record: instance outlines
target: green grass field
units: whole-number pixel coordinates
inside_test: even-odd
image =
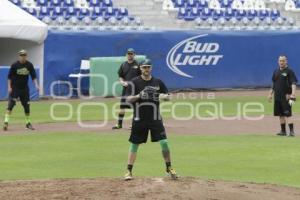
[[[28,134],[0,135],[0,180],[39,179],[68,178],[121,177],[126,166],[127,152],[129,147],[128,138],[128,131],[114,134],[108,133],[99,134],[86,132],[82,133],[51,132],[40,134],[36,132]],[[260,136],[254,135],[232,136],[175,135],[169,134],[169,139],[174,161],[174,166],[181,176],[195,176],[207,179],[218,179],[264,183],[262,182],[300,187],[300,139],[274,136]],[[161,156],[159,144],[153,143],[149,143],[141,146],[134,172],[136,176],[164,176],[164,164]],[[265,114],[269,116],[272,112],[272,104],[267,103],[265,97],[224,97],[213,101],[224,103],[224,116],[234,115],[237,102],[244,103],[251,101],[257,101],[265,104]],[[55,122],[49,115],[50,106],[53,102],[48,101],[32,102],[32,119],[33,123]],[[101,111],[89,106],[84,111],[82,116],[83,120],[98,120],[103,118]],[[18,105],[11,120],[14,123],[23,123],[22,109]],[[57,116],[66,116],[64,108],[58,108],[55,112]],[[107,104],[110,109],[117,100],[106,99]],[[75,111],[79,105],[79,101],[70,101]],[[184,116],[184,107],[176,111],[179,115]],[[5,109],[6,102],[1,102],[2,113]],[[299,110],[300,105],[296,104],[294,111]],[[164,117],[169,118],[170,114],[165,112]],[[199,100],[190,100],[195,105]],[[76,113],[71,120],[76,121]],[[113,119],[111,113],[108,118]]]
[[[173,106],[169,104],[176,103],[189,102],[194,106],[200,102],[215,102],[223,105],[223,114],[226,116],[231,116],[237,113],[238,102],[242,105],[248,102],[257,102],[263,104],[265,109],[264,114],[267,115],[271,115],[273,111],[272,110],[273,105],[267,101],[266,97],[262,96],[246,96],[248,97],[242,96],[244,97],[227,97],[217,98],[214,100],[205,100],[207,99],[199,100],[185,100],[181,99],[172,101],[171,103],[167,102],[162,103],[165,104],[164,109],[169,109]],[[50,109],[54,102],[52,101],[39,101],[37,102],[32,102],[31,108],[32,112],[32,120],[36,123],[44,123],[59,122],[52,119],[50,115]],[[100,106],[95,105],[91,106],[84,106],[82,109],[81,119],[87,121],[103,119],[105,116],[103,113],[103,108]],[[118,109],[118,99],[102,99],[94,102],[101,103],[107,106],[107,110],[109,111],[107,116],[110,121],[115,118],[112,111],[113,108]],[[14,112],[11,118],[11,123],[24,123],[24,117],[22,109],[19,103],[15,108]],[[82,102],[77,100],[75,101],[61,101],[56,103],[71,104],[73,112],[72,118],[68,121],[76,121],[77,117],[77,111],[79,106]],[[60,117],[66,117],[69,112],[69,107],[62,105],[58,105],[54,107],[54,112],[55,116]],[[187,116],[186,111],[187,107],[181,106],[176,106],[176,115],[182,117]],[[1,112],[4,114],[7,102],[3,101],[0,104]],[[294,113],[299,113],[300,108],[300,104],[294,104]],[[171,118],[170,112],[164,112],[162,114],[164,118]],[[202,112],[203,117],[207,115],[205,112],[205,106]],[[126,115],[128,120],[131,116]],[[207,110],[211,109],[208,105]]]

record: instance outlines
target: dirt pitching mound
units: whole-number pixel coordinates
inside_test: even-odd
[[[77,179],[57,180],[35,181],[4,181],[0,182],[0,199],[7,199],[5,200],[16,199],[28,200],[37,199],[41,200],[58,199],[67,199],[76,200],[89,199],[98,200],[145,199],[166,199],[217,200],[291,200],[300,200],[300,189],[280,186],[263,184],[241,183],[218,181],[208,181],[195,178],[181,178],[175,181],[165,178],[137,178],[131,181],[124,181],[120,179],[104,178],[98,179]]]

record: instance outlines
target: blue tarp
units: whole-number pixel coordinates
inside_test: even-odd
[[[153,74],[163,80],[169,88],[173,89],[192,88],[228,88],[251,87],[263,87],[270,86],[271,82],[271,75],[273,71],[277,66],[277,59],[280,54],[285,54],[289,59],[290,66],[300,75],[300,61],[297,48],[300,44],[300,32],[257,31],[219,32],[195,31],[168,31],[146,32],[120,32],[114,31],[92,32],[60,32],[50,31],[45,42],[45,78],[44,86],[46,95],[50,95],[50,86],[53,81],[62,80],[68,81],[68,75],[73,72],[74,68],[79,68],[81,59],[88,59],[91,57],[114,56],[120,56],[124,55],[128,47],[134,48],[138,54],[146,55],[153,61]]]
[[[4,100],[8,98],[7,83],[7,76],[9,71],[9,67],[7,66],[0,66],[0,83],[1,81],[0,90],[0,100]],[[37,100],[39,97],[39,95],[35,88],[33,83],[30,77],[29,81],[30,95],[31,100]],[[35,69],[37,74],[37,77],[39,77],[39,69]]]

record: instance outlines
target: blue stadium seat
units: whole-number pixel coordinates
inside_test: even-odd
[[[185,8],[179,8],[178,14],[177,18],[179,19],[183,19],[186,18],[184,17],[188,15],[188,14]]]
[[[77,16],[77,12],[78,12],[76,8],[72,7],[70,7],[66,8],[66,9],[64,17],[66,20],[71,19],[69,18],[73,17]]]
[[[55,7],[60,7],[62,5],[62,1],[60,0],[51,0],[50,2],[50,6]]]
[[[204,21],[209,20],[207,19],[211,18],[212,14],[212,11],[208,8],[204,8],[201,13],[201,19]]]
[[[128,16],[128,10],[125,8],[119,8],[121,9],[117,9],[116,15],[115,15],[118,20],[120,20],[126,16]]]
[[[105,7],[112,7],[113,5],[111,0],[103,0],[102,6]]]
[[[39,13],[39,19],[41,19],[45,17],[46,16],[50,16],[50,9],[48,7],[44,6],[42,6]]]
[[[72,0],[64,0],[62,4],[64,7],[73,7],[74,5],[74,1]]]
[[[51,16],[50,16],[52,20],[55,20],[57,17],[62,16],[63,16],[64,13],[62,8],[60,7],[54,7],[53,10],[53,12]]]
[[[229,0],[222,0],[221,3],[221,7],[224,8],[229,8],[231,5],[231,1]]]
[[[38,12],[37,11],[35,8],[29,7],[31,8],[27,8],[27,12],[32,15],[36,17],[37,17]]]
[[[80,10],[79,8],[78,19],[81,20],[85,17],[90,16],[90,11],[86,8],[81,8]]]
[[[280,13],[279,10],[275,9],[272,9],[270,13],[270,16],[273,21],[280,17]]]
[[[236,13],[236,19],[240,21],[241,20],[245,17],[246,17],[247,14],[245,10],[237,10]]]
[[[264,20],[265,18],[269,17],[269,11],[265,10],[260,10],[258,15],[260,20]]]
[[[212,14],[212,16],[214,20],[218,20],[224,16],[224,12],[221,10],[214,10]]]
[[[102,5],[100,1],[101,0],[90,0],[89,4],[91,8],[92,7],[102,7]]]
[[[199,17],[201,12],[201,10],[196,7],[193,7],[190,12],[191,15],[197,17]]]
[[[12,3],[18,6],[21,6],[21,1],[19,0],[11,0]]]
[[[195,0],[187,0],[186,6],[189,7],[194,8],[192,7],[197,7],[197,3],[199,3]]]
[[[254,18],[258,16],[257,10],[248,10],[247,15],[248,20],[250,20],[250,21],[254,19]]]
[[[184,20],[187,21],[191,21],[195,20],[198,16],[197,15],[193,15],[192,11],[190,9],[186,9],[186,15],[184,16]]]
[[[41,6],[39,7],[43,6],[47,6],[48,5],[48,1],[46,0],[37,0],[36,2],[37,6]]]
[[[112,17],[115,17],[118,9],[117,8],[109,7],[108,7],[104,15],[104,19],[107,20]]]
[[[184,7],[185,5],[185,4],[184,0],[175,0],[174,5],[174,7]]]
[[[224,14],[224,18],[228,21],[233,18],[235,17],[235,15],[236,11],[231,8],[227,8],[229,9],[226,9]]]
[[[125,8],[120,8],[119,10],[119,14],[123,16],[128,16],[129,13],[127,9]]]
[[[208,2],[205,0],[199,0],[198,7],[202,7],[203,8],[208,7]]]
[[[94,20],[99,17],[101,16],[102,18],[103,14],[102,9],[99,7],[94,7],[92,11],[91,18]]]

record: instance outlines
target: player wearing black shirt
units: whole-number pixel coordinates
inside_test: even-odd
[[[286,123],[288,123],[290,131],[289,136],[295,136],[294,130],[294,126],[292,120],[292,106],[296,99],[295,96],[296,89],[297,79],[293,70],[289,68],[287,64],[287,60],[286,56],[280,56],[278,60],[279,68],[274,71],[272,78],[273,86],[269,94],[269,101],[271,102],[274,95],[274,116],[279,116],[281,127],[281,131],[276,135],[283,136],[287,136],[286,127]]]
[[[121,129],[122,127],[123,119],[125,115],[125,109],[130,108],[130,104],[126,103],[126,98],[124,97],[126,92],[126,89],[130,83],[131,80],[141,74],[139,66],[136,60],[134,60],[135,54],[135,53],[134,49],[130,48],[127,51],[127,61],[121,64],[121,65],[118,71],[119,79],[120,82],[123,87],[120,105],[120,110],[118,118],[118,123],[112,128],[115,129]]]
[[[168,91],[164,83],[159,79],[154,78],[151,74],[152,66],[150,60],[146,60],[142,62],[141,67],[142,75],[133,79],[131,84],[128,87],[126,93],[128,102],[132,103],[134,111],[131,133],[129,140],[131,144],[128,159],[127,171],[124,177],[125,180],[132,180],[132,169],[136,158],[138,147],[141,144],[147,142],[148,135],[150,131],[152,142],[160,142],[162,150],[162,154],[166,164],[166,172],[172,177],[170,178],[176,179],[177,175],[175,171],[171,166],[171,158],[165,129],[160,115],[159,106],[159,100],[169,100],[169,96]]]
[[[17,99],[20,99],[20,101],[24,109],[26,124],[26,128],[28,129],[35,130],[32,126],[29,118],[30,114],[30,103],[29,105],[30,97],[28,83],[29,75],[30,75],[35,84],[37,91],[39,88],[35,71],[32,63],[26,60],[27,58],[27,53],[24,49],[19,52],[19,60],[11,65],[11,67],[8,74],[8,88],[9,98],[7,110],[5,116],[4,125],[2,129],[6,131],[8,128],[9,119],[14,106],[15,106]]]

